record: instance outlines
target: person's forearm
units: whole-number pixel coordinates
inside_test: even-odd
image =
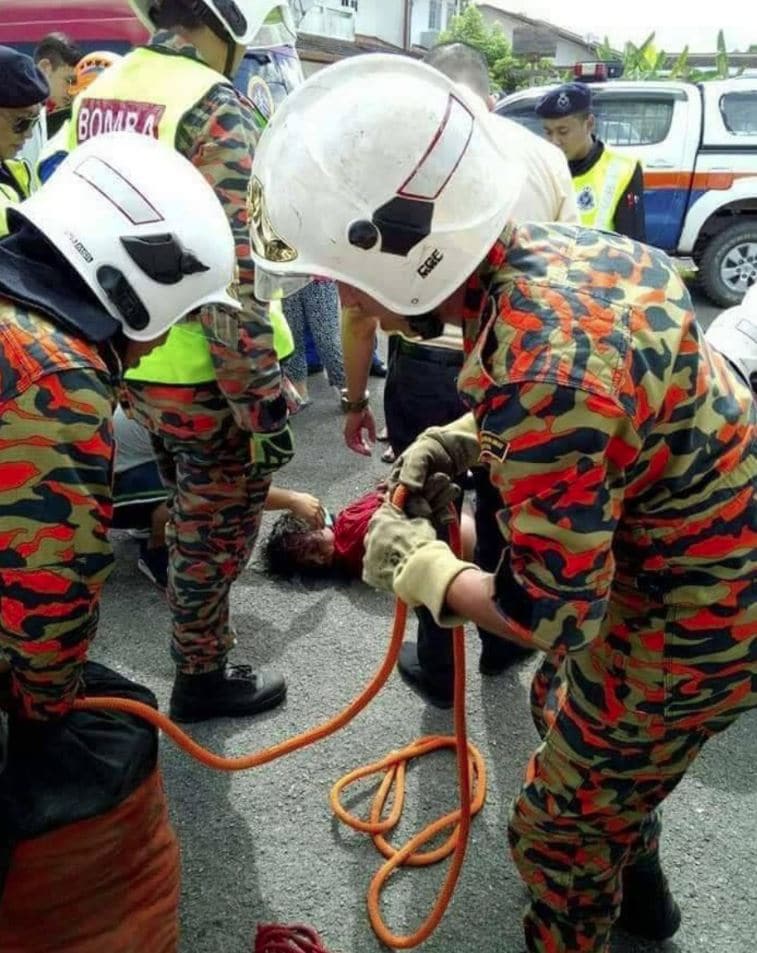
[[[296,491],[292,491],[281,487],[270,486],[265,502],[264,509],[269,511],[290,510],[298,495]]]
[[[487,632],[497,635],[522,647],[533,649],[534,645],[515,635],[498,609],[494,597],[494,575],[478,569],[468,569],[456,576],[446,591],[445,602],[451,614],[465,618]]]
[[[344,307],[342,311],[341,326],[342,346],[348,399],[355,401],[360,400],[368,388],[369,373],[374,347],[374,341],[378,323],[376,318],[368,316],[358,308]]]

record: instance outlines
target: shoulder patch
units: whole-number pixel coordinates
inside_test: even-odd
[[[483,429],[479,434],[480,452],[480,462],[485,465],[495,462],[501,463],[505,461],[509,451],[509,444],[494,433]]]

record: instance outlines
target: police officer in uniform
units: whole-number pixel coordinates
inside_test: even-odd
[[[563,151],[568,161],[573,180],[581,223],[586,227],[610,230],[642,242],[646,241],[643,174],[640,162],[623,154],[612,151],[594,134],[596,120],[591,110],[592,104],[591,90],[583,83],[570,83],[561,86],[545,95],[536,106],[536,113],[542,120],[547,139]]]
[[[29,164],[18,156],[25,141],[30,138],[49,94],[49,87],[44,75],[31,58],[5,46],[0,46],[0,237],[8,233],[5,209],[11,204],[16,204],[29,196],[35,185],[35,178]]]

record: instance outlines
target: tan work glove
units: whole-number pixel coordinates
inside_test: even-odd
[[[450,583],[464,570],[476,567],[457,558],[446,544],[436,538],[436,533],[427,519],[409,518],[391,503],[386,502],[378,509],[370,521],[367,537],[363,573],[363,580],[373,587],[393,593],[411,608],[423,605],[429,609],[438,625],[451,628],[466,621],[445,611],[445,596]]]
[[[443,427],[432,427],[423,432],[412,445],[399,456],[389,477],[388,486],[390,495],[399,483],[411,491],[406,508],[410,515],[430,519],[437,524],[449,521],[449,503],[455,500],[461,489],[452,481],[478,462],[480,450],[476,422],[471,413]]]

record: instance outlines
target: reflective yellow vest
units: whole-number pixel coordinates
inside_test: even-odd
[[[175,148],[178,130],[185,116],[217,84],[230,84],[224,76],[197,60],[178,55],[170,55],[146,48],[138,48],[104,72],[81,94],[74,100],[68,146],[69,151],[79,144],[102,133],[125,130],[153,136]],[[143,358],[137,367],[127,371],[126,377],[149,382],[192,385],[215,380],[215,375],[208,343],[199,322],[189,320],[173,326],[165,343]]]
[[[572,177],[581,224],[586,227],[608,230],[614,230],[616,211],[621,198],[627,190],[637,165],[637,160],[611,151],[605,148],[598,162],[586,173]]]
[[[7,235],[8,230],[6,210],[9,205],[16,204],[29,197],[35,186],[36,181],[29,165],[23,159],[9,159],[2,162],[7,172],[9,172],[14,181],[15,186],[4,182],[0,183],[0,237]]]

